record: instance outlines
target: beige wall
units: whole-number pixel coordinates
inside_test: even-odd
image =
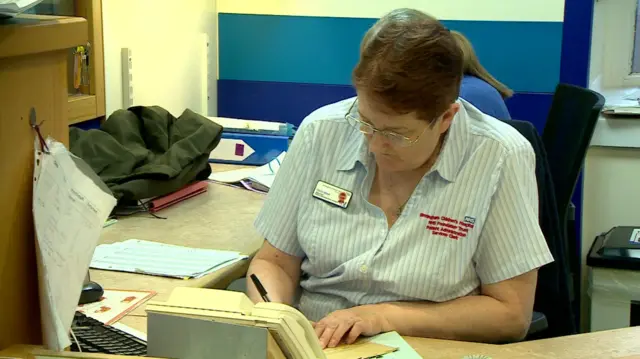
[[[591,147],[588,152],[585,164],[584,173],[582,232],[582,254],[584,263],[593,240],[599,233],[606,232],[612,227],[620,225],[640,225],[640,148],[625,148]],[[587,294],[586,266],[583,266],[583,303],[589,303]],[[588,323],[589,317],[589,305],[583,305],[582,312],[582,323]]]
[[[216,108],[217,38],[217,27],[216,0],[104,0],[103,8],[106,85],[106,101],[107,115],[122,107],[121,47],[130,47],[133,53],[134,105],[160,105],[177,116],[186,108],[202,113],[206,111],[213,116],[216,112]],[[206,48],[203,34],[207,34],[211,41],[210,62],[208,66],[204,60]],[[206,82],[210,75],[214,77],[209,81],[210,99],[206,99]]]

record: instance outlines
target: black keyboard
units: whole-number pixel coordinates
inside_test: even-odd
[[[71,351],[77,352],[81,351],[91,353],[99,353],[121,355],[146,356],[147,352],[147,342],[113,327],[102,323],[95,319],[88,317],[82,313],[76,312],[74,318],[72,329],[78,341],[77,343],[72,335],[70,339],[72,343]]]

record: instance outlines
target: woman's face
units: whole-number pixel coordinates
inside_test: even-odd
[[[358,101],[357,116],[359,121],[374,128],[373,134],[365,134],[367,139],[370,152],[374,154],[378,168],[385,172],[401,172],[415,170],[425,165],[432,156],[437,147],[442,134],[448,130],[455,115],[459,109],[459,105],[455,103],[451,105],[449,109],[439,116],[435,123],[430,124],[426,121],[419,119],[415,113],[400,115],[395,115],[382,112],[364,95],[358,94]]]

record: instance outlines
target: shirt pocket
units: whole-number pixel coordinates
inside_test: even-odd
[[[371,228],[370,218],[362,211],[361,199],[354,193],[347,208],[342,208],[311,196],[301,209],[298,221],[298,237],[301,247],[307,256],[308,262],[306,268],[310,275],[324,276],[356,258],[374,246],[370,241],[370,233],[368,229]]]

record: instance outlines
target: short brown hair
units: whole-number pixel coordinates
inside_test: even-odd
[[[353,81],[356,88],[374,99],[384,110],[397,114],[404,114],[416,112],[421,119],[431,122],[448,108],[458,98],[463,70],[463,55],[451,33],[441,22],[431,16],[417,10],[409,9],[397,9],[384,16],[369,29],[361,42],[360,59],[353,72]]]

